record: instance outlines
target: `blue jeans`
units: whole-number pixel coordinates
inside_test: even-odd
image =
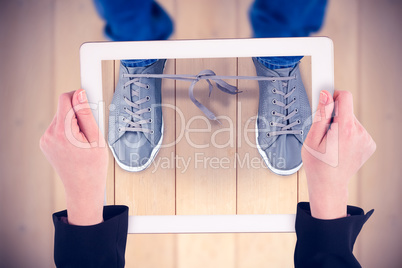
[[[110,39],[116,41],[164,40],[168,39],[173,30],[173,24],[168,14],[162,9],[158,3],[153,0],[94,0],[98,13],[105,19],[106,23],[104,31],[106,36]],[[327,3],[327,0],[255,0],[251,6],[249,11],[249,15],[255,38],[279,37],[300,37],[307,36],[311,33],[319,30],[322,24]],[[289,57],[258,57],[257,59],[268,68],[273,69],[292,67],[296,65],[303,56],[291,56]],[[151,64],[156,60],[123,60],[123,64],[130,67],[139,67]]]

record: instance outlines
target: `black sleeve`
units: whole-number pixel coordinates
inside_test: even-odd
[[[323,267],[327,268],[332,267],[336,268],[341,267],[361,267],[359,263],[353,254],[353,247],[356,239],[364,224],[372,214],[374,210],[369,211],[365,216],[363,209],[356,207],[348,206],[347,212],[350,216],[343,218],[332,220],[323,220],[317,219],[311,216],[310,207],[309,203],[302,202],[297,205],[296,224],[295,228],[296,230],[297,240],[294,257],[295,268],[306,267]]]
[[[96,225],[88,226],[77,226],[68,224],[63,217],[67,217],[67,210],[59,212],[53,214],[53,220],[55,228],[54,261],[57,267],[75,267],[73,268],[83,267],[87,268],[94,267],[98,268],[103,267],[107,268],[118,267],[124,267],[125,263],[125,251],[127,238],[128,224],[128,207],[124,206],[105,206],[103,212],[104,222]]]

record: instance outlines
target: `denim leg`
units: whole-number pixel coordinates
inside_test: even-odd
[[[249,14],[253,31],[254,38],[277,37],[300,37],[307,36],[311,33],[319,30],[322,24],[327,3],[327,0],[255,0],[255,1],[250,8]]]
[[[302,56],[284,56],[282,57],[256,57],[258,61],[268,68],[273,70],[274,69],[284,68],[295,67],[298,62],[304,57]]]
[[[250,9],[249,14],[251,23],[253,30],[253,35],[255,38],[278,37],[302,37],[307,36],[311,33],[319,30],[322,24],[327,4],[327,0],[295,0],[291,1],[287,0],[255,0]],[[271,69],[291,67],[295,66],[302,56],[294,56],[290,57],[261,57],[257,58],[262,64]]]
[[[152,0],[94,0],[95,6],[98,12],[106,21],[105,31],[105,35],[113,41],[131,41],[154,40],[164,40],[169,38],[173,30],[173,24],[167,13],[163,10],[159,4]]]
[[[104,18],[106,22],[106,25],[104,31],[106,36],[113,41],[132,41],[155,40],[164,40],[169,38],[173,30],[173,24],[167,13],[153,0],[94,0],[95,6],[100,16]],[[127,67],[141,67],[149,65],[155,62],[157,60],[150,59],[146,60],[122,60],[121,63]]]
[[[158,60],[156,59],[145,59],[143,60],[121,60],[122,65],[126,67],[144,67],[152,64],[156,62]]]

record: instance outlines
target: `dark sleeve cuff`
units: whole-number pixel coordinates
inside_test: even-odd
[[[124,267],[125,261],[125,251],[127,238],[128,224],[128,206],[105,206],[103,212],[104,222],[96,225],[88,226],[77,226],[66,223],[62,218],[67,216],[67,210],[59,212],[53,214],[53,220],[55,228],[54,260],[57,267]]]
[[[295,267],[361,267],[353,254],[353,247],[356,239],[364,224],[372,214],[374,210],[369,211],[365,216],[363,209],[352,206],[347,206],[347,212],[350,216],[343,218],[331,220],[325,220],[317,219],[311,216],[310,204],[306,202],[302,202],[297,205],[296,224],[295,228],[296,230],[297,240],[294,259],[295,263]]]

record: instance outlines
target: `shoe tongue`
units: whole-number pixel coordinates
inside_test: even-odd
[[[125,67],[127,70],[129,74],[140,74],[144,71],[146,67]]]
[[[276,69],[272,70],[274,71],[281,77],[285,77],[289,76],[293,69],[292,67],[287,67],[289,68],[284,68]]]
[[[141,137],[140,133],[139,132],[135,132],[127,131],[125,134],[125,138],[131,143],[136,143],[140,141]]]

